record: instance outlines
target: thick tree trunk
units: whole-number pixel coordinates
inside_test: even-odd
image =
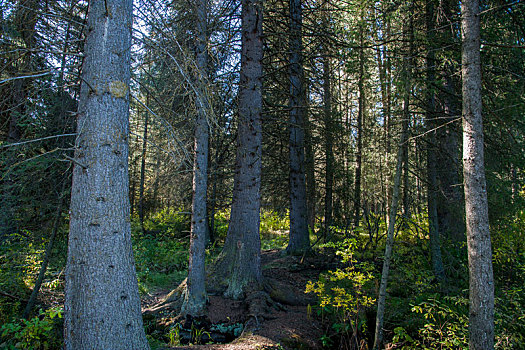
[[[260,215],[260,197],[262,142],[262,125],[261,121],[262,105],[262,58],[263,54],[262,35],[262,3],[258,0],[242,0],[242,12],[241,16],[242,28],[241,71],[239,93],[239,115],[236,164],[231,214],[227,237],[223,249],[211,273],[213,288],[226,289],[225,296],[237,299],[244,297],[247,289],[258,289],[262,287],[262,274],[260,258],[260,239],[259,235]]]
[[[194,151],[192,215],[191,228],[189,263],[187,285],[181,310],[181,314],[186,315],[199,316],[203,314],[205,310],[207,298],[205,286],[205,252],[207,228],[207,182],[209,143],[209,132],[207,116],[209,111],[205,89],[206,81],[204,77],[207,71],[207,0],[196,0],[197,24],[197,37],[196,52],[197,74],[200,78],[198,85],[199,96],[196,96],[197,118],[195,128]]]
[[[305,136],[306,96],[306,90],[304,84],[304,80],[302,46],[302,15],[301,0],[290,0],[290,77],[290,96],[289,103],[290,107],[289,122],[290,133],[289,144],[290,168],[290,224],[289,243],[285,251],[291,254],[299,254],[307,251],[310,247],[308,221],[305,174],[305,153],[304,144]]]
[[[479,0],[464,0],[461,5],[462,48],[463,142],[463,167],[466,217],[469,270],[469,315],[469,349],[473,350],[494,349],[494,281],[493,277],[491,243],[488,218],[488,208],[484,161],[481,86],[481,76]]]
[[[64,336],[66,349],[149,349],[143,328],[138,287],[131,244],[129,203],[128,154],[130,57],[132,18],[132,0],[127,0],[92,1],[89,8],[82,84],[78,116],[77,136],[70,213],[70,230],[66,271]]]

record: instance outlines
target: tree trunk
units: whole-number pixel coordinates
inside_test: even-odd
[[[414,32],[412,16],[410,16],[408,20],[409,22],[404,34],[405,40],[408,40],[408,49],[405,53],[405,57],[403,57],[403,110],[402,133],[406,135],[408,140],[408,135],[411,115],[410,112],[410,99],[412,91],[412,72],[414,49],[413,51]],[[409,169],[409,146],[407,141],[402,144],[403,152],[403,213],[406,219],[410,218],[410,206]],[[409,13],[413,13],[413,2],[411,1],[408,8]]]
[[[127,0],[92,1],[89,7],[85,53],[80,101],[79,105],[76,147],[70,213],[70,230],[66,271],[64,335],[65,349],[149,349],[142,322],[139,293],[131,244],[129,203],[128,154],[130,57],[132,20],[132,0]]]
[[[436,136],[439,149],[436,153],[437,162],[441,166],[436,170],[439,190],[437,197],[437,208],[440,234],[457,242],[463,242],[465,237],[464,212],[464,200],[461,189],[460,135],[459,124],[452,121],[460,114],[456,94],[456,82],[454,77],[457,73],[451,61],[455,60],[453,49],[444,49],[445,58],[436,64],[443,67],[440,73],[443,84],[439,99],[442,114],[439,119]],[[442,17],[446,20],[439,21],[437,34],[442,38],[441,45],[447,47],[456,44],[456,38],[450,20],[457,11],[458,0],[443,0],[441,4]]]
[[[147,109],[145,112],[144,126],[143,137],[143,144],[141,158],[141,171],[140,175],[139,196],[139,216],[142,232],[144,232],[144,196],[145,178],[146,164],[147,144],[148,132],[149,112]],[[149,93],[146,100],[146,105],[150,106],[149,105]]]
[[[481,85],[481,74],[479,0],[464,0],[461,5],[462,48],[463,142],[463,166],[467,235],[468,256],[469,264],[469,349],[473,350],[494,349],[494,286],[492,262],[491,242],[489,228],[487,194],[484,163]]]
[[[434,274],[437,280],[443,285],[446,281],[446,277],[442,260],[437,211],[437,190],[438,192],[436,169],[437,165],[436,158],[436,131],[434,130],[437,124],[435,121],[436,116],[435,109],[435,94],[433,90],[433,84],[435,84],[435,57],[433,44],[434,42],[434,24],[433,26],[434,9],[432,1],[428,1],[426,7],[427,37],[429,44],[426,60],[427,76],[427,109],[425,117],[428,131],[427,144],[427,199],[431,260]]]
[[[395,221],[398,207],[403,159],[403,146],[406,142],[407,136],[405,129],[402,133],[397,156],[397,161],[394,178],[392,201],[390,209],[388,224],[387,239],[385,249],[384,259],[381,277],[376,320],[375,336],[373,348],[375,350],[379,350],[383,341],[383,334],[384,314],[386,303],[387,285],[390,266],[394,242]]]
[[[323,59],[323,85],[324,95],[323,95],[325,127],[325,197],[324,220],[324,234],[327,238],[332,222],[333,196],[333,181],[334,173],[333,168],[334,164],[333,147],[333,138],[331,88],[331,73],[330,60],[327,49],[325,49],[325,55]]]
[[[364,66],[364,41],[363,24],[360,22],[359,35],[360,39],[359,60],[359,70],[358,89],[359,93],[358,102],[357,131],[357,144],[356,161],[354,195],[354,227],[358,228],[360,217],[361,191],[361,176],[362,164],[363,142],[363,128],[365,105],[364,73],[365,75]],[[363,21],[362,15],[360,20]]]
[[[304,86],[303,56],[302,53],[302,7],[301,0],[290,0],[290,69],[290,96],[289,103],[290,107],[289,122],[290,133],[289,144],[290,168],[290,224],[289,243],[285,251],[291,254],[299,254],[307,251],[310,247],[308,224],[307,202],[306,197],[304,140],[305,138],[304,125],[304,121],[306,113],[306,90]]]
[[[262,138],[262,125],[261,121],[262,105],[262,58],[263,54],[262,35],[262,3],[258,0],[242,0],[242,12],[241,16],[242,28],[241,71],[239,93],[239,118],[237,144],[236,165],[231,213],[227,237],[223,249],[211,273],[212,285],[220,290],[226,289],[225,296],[237,299],[243,298],[247,289],[260,289],[262,285],[262,278],[259,229],[260,221],[260,196],[261,174]]]
[[[207,0],[196,0],[197,24],[197,37],[196,52],[197,74],[199,81],[197,85],[199,94],[196,98],[197,116],[195,128],[194,153],[193,180],[193,191],[192,214],[190,244],[189,263],[187,285],[181,310],[181,314],[185,315],[200,316],[204,314],[207,298],[205,286],[205,253],[207,226],[207,182],[209,143],[209,132],[207,116],[209,111],[205,89],[207,66]]]
[[[310,229],[312,233],[315,233],[316,211],[316,190],[315,167],[315,152],[312,146],[313,141],[310,122],[308,116],[305,116],[305,167],[306,183],[308,214],[308,224]]]

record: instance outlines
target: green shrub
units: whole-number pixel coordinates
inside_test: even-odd
[[[325,335],[322,341],[325,346],[333,346],[332,339],[336,338],[341,343],[353,344],[361,342],[366,329],[366,320],[364,316],[364,310],[374,304],[375,300],[371,297],[374,278],[372,273],[373,266],[365,262],[358,263],[354,256],[354,252],[356,245],[356,239],[347,239],[342,243],[341,248],[337,251],[337,255],[341,256],[343,267],[320,275],[317,282],[308,281],[306,288],[306,293],[315,293],[319,299],[318,314],[328,318],[332,325],[331,333]]]
[[[268,210],[262,210],[260,218],[260,230],[261,234],[280,232],[289,230],[290,224],[288,211],[284,214],[279,214],[274,211]]]
[[[54,308],[46,311],[40,310],[39,315],[27,320],[17,320],[3,325],[0,329],[2,344],[1,342],[0,347],[8,349],[61,349],[61,333],[59,329],[61,324],[62,312],[62,308]]]
[[[163,236],[173,238],[183,238],[189,235],[191,215],[190,215],[182,209],[171,209],[167,208],[157,212],[144,222],[144,227],[146,232],[151,234],[156,237]]]
[[[224,209],[226,210],[221,210],[216,212],[215,215],[215,220],[214,224],[215,228],[215,235],[216,235],[215,239],[220,241],[224,241],[226,237],[228,229],[230,214],[230,210],[228,209]]]

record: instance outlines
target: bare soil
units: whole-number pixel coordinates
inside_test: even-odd
[[[215,295],[209,297],[208,316],[208,321],[214,324],[222,324],[229,325],[242,323],[244,327],[243,333],[231,343],[225,344],[211,344],[173,347],[170,349],[264,350],[262,349],[321,349],[319,340],[323,333],[322,326],[319,321],[310,315],[308,305],[314,304],[316,300],[310,295],[304,293],[306,283],[310,280],[317,280],[319,273],[330,265],[330,259],[326,255],[290,256],[283,256],[280,250],[269,250],[262,253],[263,274],[268,287],[264,293],[255,297],[262,307],[257,307],[257,313],[253,312],[254,304],[249,295],[246,301],[237,301]],[[154,309],[156,304],[160,303],[168,292],[161,292],[142,301],[146,308]],[[161,321],[166,326],[181,321],[169,316],[169,311]]]

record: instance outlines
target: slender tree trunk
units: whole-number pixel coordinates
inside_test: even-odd
[[[386,167],[388,170],[389,151],[387,147],[389,140],[389,122],[390,118],[388,114],[389,112],[389,102],[387,98],[387,86],[388,84],[386,74],[387,73],[386,68],[387,68],[385,56],[387,55],[387,48],[385,43],[383,46],[377,46],[376,51],[377,63],[378,67],[381,92],[382,115],[383,119],[383,137],[385,148],[384,156]],[[387,204],[389,199],[387,194],[388,190],[388,182],[389,176],[384,174],[382,158],[380,156],[380,170],[381,192],[384,196],[382,199],[384,205],[383,207],[388,216],[388,209],[389,205]],[[386,30],[382,40],[388,41],[388,35],[387,37],[388,30]],[[383,25],[387,26],[385,18],[383,16]],[[374,30],[377,34],[378,30],[375,26]],[[381,38],[377,36],[377,41],[381,41]],[[379,21],[378,17],[375,22]]]
[[[323,59],[323,85],[324,95],[323,95],[325,127],[325,155],[326,159],[325,164],[325,196],[324,219],[324,234],[327,238],[332,222],[333,200],[333,179],[334,175],[333,136],[332,108],[331,81],[331,73],[330,60],[327,49],[325,49],[325,55]]]
[[[305,252],[310,248],[308,224],[307,200],[306,195],[304,141],[305,137],[304,127],[304,121],[306,113],[306,90],[304,86],[303,58],[302,51],[302,7],[301,0],[290,0],[289,4],[290,8],[290,94],[289,104],[290,106],[289,123],[290,132],[289,143],[290,165],[290,238],[286,251],[291,254],[296,254]]]
[[[315,167],[315,152],[312,146],[313,141],[311,128],[311,124],[308,116],[306,116],[304,121],[305,123],[305,167],[306,183],[308,214],[308,224],[310,228],[311,232],[315,233],[316,211],[316,190]]]
[[[132,0],[107,0],[91,2],[88,15],[87,34],[80,101],[79,105],[76,147],[70,213],[70,229],[66,272],[64,333],[65,349],[149,349],[142,322],[139,294],[131,243],[129,202],[128,153],[130,60],[132,18]]]
[[[434,42],[434,7],[432,1],[428,1],[426,7],[427,36],[429,44],[426,60],[427,70],[427,101],[426,122],[428,131],[427,144],[427,203],[429,227],[430,245],[431,258],[434,275],[439,282],[443,285],[446,281],[446,277],[442,260],[438,221],[437,210],[437,193],[438,189],[437,182],[437,174],[436,169],[437,165],[436,156],[436,131],[434,130],[437,124],[435,121],[436,116],[435,109],[435,93],[432,88],[435,83],[435,57],[433,44]]]
[[[145,183],[146,161],[147,148],[148,132],[149,112],[147,109],[145,112],[144,126],[143,135],[143,141],[141,159],[141,171],[140,175],[139,196],[139,216],[142,232],[144,232],[144,191]],[[148,95],[146,105],[149,105],[149,93]]]
[[[390,160],[391,148],[390,144],[391,134],[391,111],[392,89],[392,72],[390,54],[387,43],[385,44],[383,53],[385,62],[384,73],[385,71],[385,89],[386,91],[384,103],[385,113],[384,120],[385,148],[385,163],[386,169],[390,169]],[[385,179],[386,195],[385,205],[386,221],[387,228],[389,224],[388,221],[390,209],[391,197],[391,175],[389,171]],[[388,41],[390,37],[390,19],[383,13],[383,22],[385,26],[385,40]]]
[[[242,28],[241,71],[239,93],[239,116],[237,146],[236,165],[231,213],[227,236],[223,249],[210,276],[215,280],[211,284],[220,289],[226,289],[225,296],[237,299],[244,297],[247,289],[253,290],[262,288],[262,274],[260,258],[260,238],[259,234],[260,214],[261,161],[262,151],[262,125],[261,121],[262,105],[262,58],[263,54],[262,35],[262,4],[260,0],[242,0],[242,12],[241,16]]]
[[[23,314],[23,318],[27,319],[28,318],[35,303],[40,289],[45,276],[53,247],[55,238],[58,231],[59,226],[61,217],[66,186],[69,178],[67,178],[63,183],[60,191],[57,209],[55,215],[53,227],[45,252],[44,256],[38,276],[29,299]]]
[[[410,112],[410,99],[412,91],[412,71],[414,50],[413,49],[414,33],[412,16],[410,16],[408,20],[408,28],[406,28],[404,35],[408,41],[408,48],[403,59],[403,84],[404,88],[403,95],[403,110],[402,133],[408,136],[411,115]],[[408,142],[402,143],[403,153],[403,213],[406,218],[410,218],[410,206],[409,167],[409,146]],[[409,5],[408,11],[412,13],[414,7],[412,0]]]
[[[479,0],[466,0],[461,3],[462,48],[463,142],[463,155],[465,203],[467,228],[467,238],[469,269],[469,304],[470,308],[469,323],[469,350],[494,349],[494,281],[493,277],[491,243],[489,227],[487,194],[484,163],[482,109],[481,86],[480,27],[480,12]]]
[[[190,244],[188,275],[184,300],[181,310],[181,314],[186,315],[199,316],[204,314],[207,298],[205,286],[205,253],[207,226],[207,180],[209,145],[209,132],[207,116],[209,110],[205,90],[206,79],[204,77],[207,71],[207,8],[207,0],[196,0],[197,22],[197,34],[196,57],[199,78],[198,89],[200,96],[196,96],[197,114],[195,129],[194,152],[192,214]]]
[[[359,34],[360,39],[359,60],[359,71],[358,88],[359,92],[358,103],[357,130],[357,143],[356,162],[354,192],[354,227],[358,227],[360,218],[361,190],[361,177],[363,145],[363,128],[365,105],[366,100],[365,97],[364,81],[365,77],[364,64],[364,41],[363,26],[364,24],[360,23]],[[360,21],[363,21],[362,16]]]
[[[159,171],[161,164],[161,159],[159,154],[157,152],[156,156],[155,171],[153,187],[152,196],[152,200],[151,200],[153,207],[149,209],[153,212],[159,207],[158,204],[159,199],[158,198],[158,194],[160,178]]]
[[[387,239],[385,249],[384,259],[381,277],[378,302],[376,321],[375,336],[373,348],[375,350],[379,350],[383,341],[383,334],[384,314],[386,303],[387,285],[390,266],[394,242],[395,222],[398,206],[400,191],[400,187],[403,159],[403,144],[406,143],[407,137],[406,130],[402,132],[402,133],[397,156],[397,161],[394,178],[392,202],[390,209],[388,224]]]

